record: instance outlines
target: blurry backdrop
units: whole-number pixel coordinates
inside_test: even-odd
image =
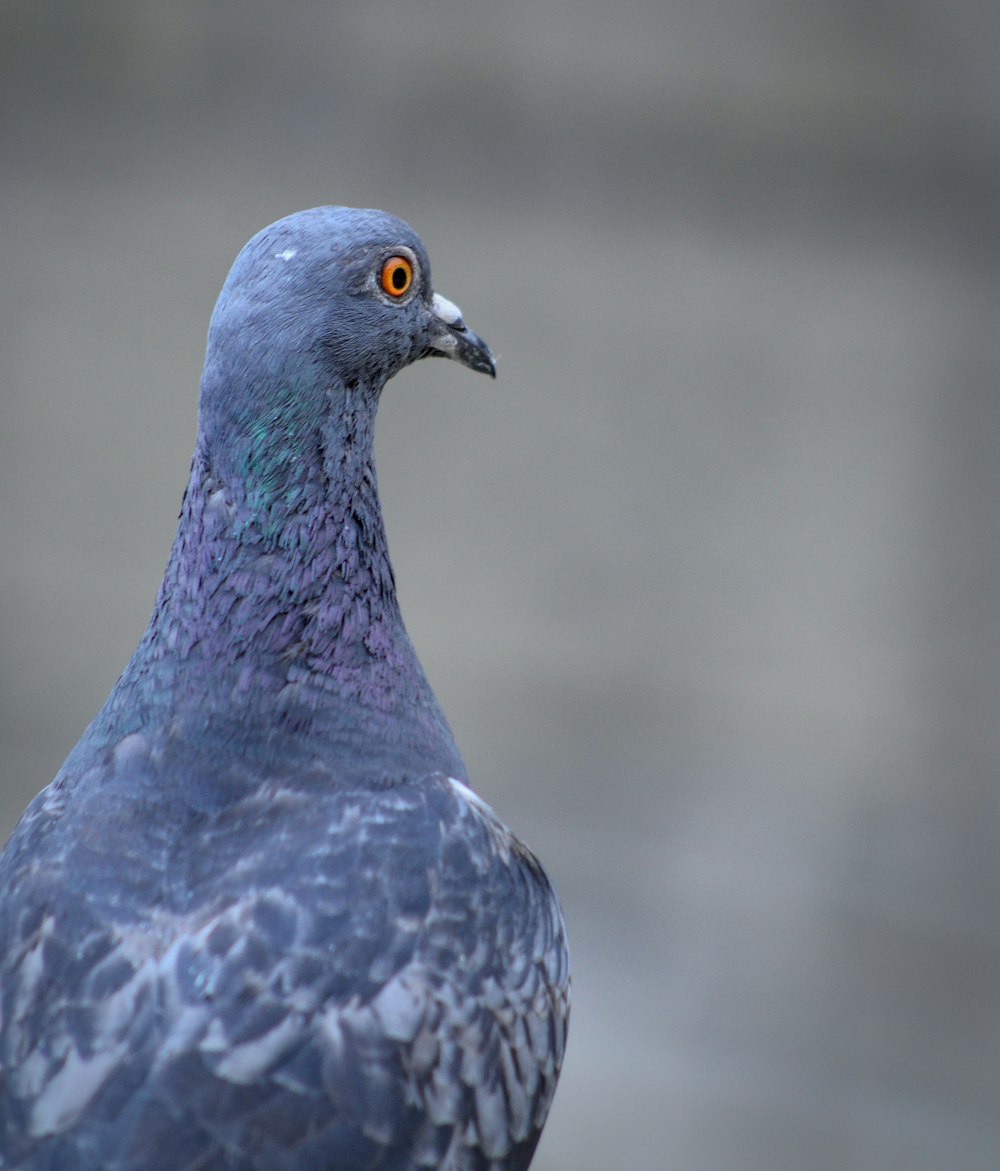
[[[197,385],[209,312],[234,254],[255,230],[287,212],[329,201],[383,207],[409,219],[428,243],[438,285],[500,354],[495,385],[445,363],[423,363],[391,383],[380,413],[379,474],[405,616],[481,792],[542,856],[563,897],[574,949],[577,1000],[564,1081],[536,1163],[540,1171],[994,1171],[1000,1163],[1000,729],[997,711],[1000,364],[1000,88],[997,7],[983,2],[681,0],[311,3],[8,0],[0,9],[0,814],[5,834],[96,712],[144,627],[172,536],[194,435]]]

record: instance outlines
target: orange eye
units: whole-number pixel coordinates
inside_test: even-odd
[[[404,256],[396,255],[386,260],[381,271],[381,287],[386,293],[395,298],[403,296],[411,286],[413,278],[413,270],[411,262]]]

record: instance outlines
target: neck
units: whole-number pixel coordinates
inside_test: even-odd
[[[427,769],[462,770],[457,749],[410,642],[400,616],[378,498],[372,451],[373,410],[346,406],[330,444],[316,431],[307,445],[263,428],[256,446],[249,447],[240,476],[215,464],[210,444],[200,434],[175,542],[147,632],[116,690],[124,697],[147,688],[175,711],[204,709],[220,720],[248,727],[280,720],[299,731],[355,745],[357,754],[377,758],[379,737],[388,739],[388,757],[425,761]],[[374,760],[373,765],[392,773],[393,764]]]
[[[276,474],[272,452],[250,453],[261,475],[228,483],[201,442],[196,450],[177,535],[153,617],[153,632],[167,639],[172,652],[187,656],[202,650],[224,666],[251,658],[261,669],[274,670],[278,664],[294,664],[298,673],[332,678],[349,690],[357,667],[379,676],[406,666],[409,649],[398,608],[377,493],[370,437],[354,427],[333,454],[318,440],[308,451],[298,447]]]

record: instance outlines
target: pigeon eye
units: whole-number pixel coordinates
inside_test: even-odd
[[[402,297],[410,288],[413,280],[413,266],[405,256],[395,255],[385,261],[382,267],[380,281],[382,289],[389,295],[394,298]]]

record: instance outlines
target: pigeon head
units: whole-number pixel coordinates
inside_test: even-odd
[[[307,462],[309,444],[332,448],[345,441],[346,420],[361,425],[372,416],[385,381],[409,363],[427,356],[448,356],[477,371],[495,375],[494,361],[487,345],[465,325],[459,308],[433,290],[429,260],[422,242],[406,223],[382,211],[323,206],[281,219],[258,233],[239,253],[221,292],[210,324],[198,432],[215,470],[226,478],[253,481],[255,468],[263,465],[265,478],[283,480],[296,463]]]

